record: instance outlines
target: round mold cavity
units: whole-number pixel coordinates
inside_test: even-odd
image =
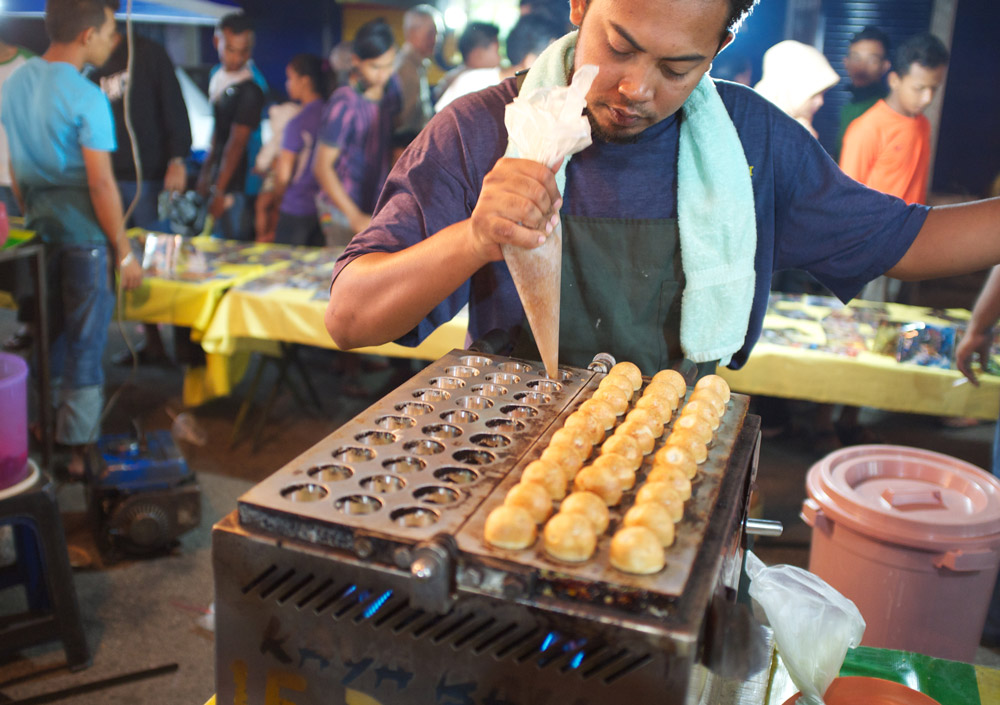
[[[463,365],[458,365],[456,366],[450,366],[445,368],[444,373],[450,377],[467,378],[478,376],[480,374],[477,368],[473,366]]]
[[[391,472],[403,474],[418,472],[422,470],[426,467],[426,462],[419,458],[406,456],[401,456],[383,461],[382,467]]]
[[[551,402],[551,396],[540,392],[520,392],[514,395],[514,399],[528,404],[543,405]]]
[[[510,445],[511,439],[503,434],[495,433],[477,433],[470,437],[470,442],[478,446],[488,448],[502,448]]]
[[[405,451],[418,455],[433,455],[441,453],[445,450],[444,444],[439,441],[432,439],[423,439],[407,442],[404,446]]]
[[[488,382],[501,385],[514,385],[519,383],[522,379],[517,375],[512,373],[502,372],[488,374],[483,378]]]
[[[441,389],[456,389],[463,388],[466,384],[464,380],[456,377],[435,377],[430,380],[430,384],[434,387]]]
[[[412,427],[416,423],[415,419],[409,416],[397,415],[385,415],[376,418],[375,425],[380,428],[391,431],[394,430],[400,430]]]
[[[562,368],[557,370],[557,380],[562,382],[566,382],[572,380],[575,375],[573,371]],[[539,373],[541,376],[545,376],[544,370],[540,370]]]
[[[506,395],[508,392],[507,388],[497,384],[489,383],[476,385],[471,388],[472,393],[478,395],[485,397],[498,397]]]
[[[549,394],[555,393],[562,390],[562,385],[558,382],[548,379],[536,379],[528,382],[527,386],[537,392]]]
[[[377,498],[369,495],[350,495],[338,499],[334,504],[335,509],[345,514],[352,515],[369,515],[377,512],[383,507],[383,502]]]
[[[451,396],[450,392],[443,389],[433,388],[427,388],[423,389],[419,389],[413,392],[413,397],[420,400],[428,402],[435,402],[448,400]]]
[[[357,442],[367,446],[373,446],[388,445],[396,442],[397,438],[396,435],[388,431],[374,430],[359,433],[354,437]]]
[[[462,365],[473,366],[478,368],[487,367],[493,365],[493,360],[485,356],[471,355],[460,357],[459,361]]]
[[[380,494],[385,494],[399,491],[405,487],[405,480],[395,475],[387,474],[380,474],[365,478],[359,483],[365,491]]]
[[[460,467],[443,467],[434,471],[434,477],[446,483],[457,485],[467,485],[472,484],[479,480],[480,476],[478,472],[470,468]]]
[[[464,409],[457,409],[443,412],[439,415],[442,420],[454,423],[474,423],[479,419],[479,415],[472,411]]]
[[[431,413],[435,408],[430,404],[414,401],[397,403],[394,408],[403,413],[415,416]]]
[[[532,366],[524,363],[511,361],[506,361],[498,365],[499,369],[504,372],[517,373],[527,373],[532,370]]]
[[[390,519],[396,524],[403,527],[412,528],[419,528],[434,525],[440,518],[439,514],[434,510],[424,507],[405,507],[394,510],[390,515]]]
[[[346,463],[355,463],[369,461],[375,457],[375,452],[369,448],[363,447],[345,446],[339,448],[332,453],[332,457]]]
[[[482,396],[464,396],[466,397],[461,397],[456,400],[456,405],[463,408],[468,409],[484,410],[492,408],[494,404],[493,400]]]
[[[531,418],[539,414],[538,409],[524,404],[508,404],[500,408],[500,412],[514,419]]]
[[[477,466],[490,464],[496,460],[496,456],[492,453],[485,450],[470,449],[461,449],[453,453],[452,457],[456,460],[467,465],[472,465]]]
[[[339,482],[351,478],[354,474],[354,470],[349,466],[334,464],[324,464],[310,468],[307,472],[308,475],[318,481],[325,482]]]
[[[498,418],[500,417],[487,420],[485,425],[489,428],[499,432],[515,432],[523,430],[526,425],[518,419],[508,418]]]
[[[294,502],[313,502],[323,500],[329,493],[327,489],[321,485],[311,483],[293,484],[281,490],[281,494],[284,498]]]
[[[443,486],[425,486],[414,490],[413,495],[415,499],[426,504],[441,505],[453,504],[459,500],[461,496],[459,492],[449,487]]]
[[[464,433],[461,428],[447,423],[428,424],[422,428],[423,435],[446,438],[455,438],[460,436]]]

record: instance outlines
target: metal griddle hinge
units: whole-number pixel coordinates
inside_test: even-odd
[[[417,545],[413,553],[413,561],[410,567],[412,582],[410,601],[412,607],[439,614],[446,614],[452,607],[456,598],[456,563],[457,547],[452,536],[445,534],[439,534],[430,540]]]

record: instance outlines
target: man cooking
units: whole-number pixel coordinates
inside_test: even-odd
[[[475,339],[497,328],[524,339],[524,313],[499,249],[501,243],[536,248],[561,220],[563,232],[560,361],[582,366],[601,350],[635,362],[648,375],[682,357],[711,366],[714,361],[741,367],[760,333],[773,271],[789,268],[805,269],[845,301],[885,271],[900,279],[919,279],[981,269],[1000,260],[1000,199],[933,210],[876,193],[845,177],[806,130],[746,87],[703,79],[714,57],[727,46],[756,0],[571,0],[571,20],[581,29],[550,46],[529,73],[524,85],[565,84],[572,70],[591,63],[600,69],[586,99],[594,142],[559,168],[503,156],[508,148],[503,109],[519,92],[515,79],[458,100],[433,119],[391,173],[370,228],[355,237],[336,267],[325,324],[339,347],[350,348],[393,341],[414,345],[469,303],[470,337]],[[561,196],[556,177],[566,182]]]

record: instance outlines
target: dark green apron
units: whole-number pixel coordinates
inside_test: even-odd
[[[680,313],[684,279],[676,219],[653,219],[649,220],[581,217],[562,215],[563,254],[562,258],[559,363],[576,367],[586,367],[598,352],[608,352],[620,361],[628,360],[638,365],[646,376],[671,367],[684,359],[680,341]],[[514,356],[531,359],[540,358],[529,332],[516,343]],[[716,362],[699,364],[699,376],[714,371]],[[526,323],[521,330],[531,331]]]

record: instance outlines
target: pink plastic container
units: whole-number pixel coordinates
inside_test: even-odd
[[[917,652],[937,657],[970,662],[974,659],[1000,564],[1000,482],[989,473],[950,456],[903,446],[871,445],[841,449],[825,457],[808,471],[806,483],[807,495],[800,516],[813,529],[809,569],[856,603],[867,623],[863,645]]]
[[[0,352],[0,490],[5,489],[22,481],[28,474],[28,441],[26,384],[28,367],[23,359],[15,355]]]

